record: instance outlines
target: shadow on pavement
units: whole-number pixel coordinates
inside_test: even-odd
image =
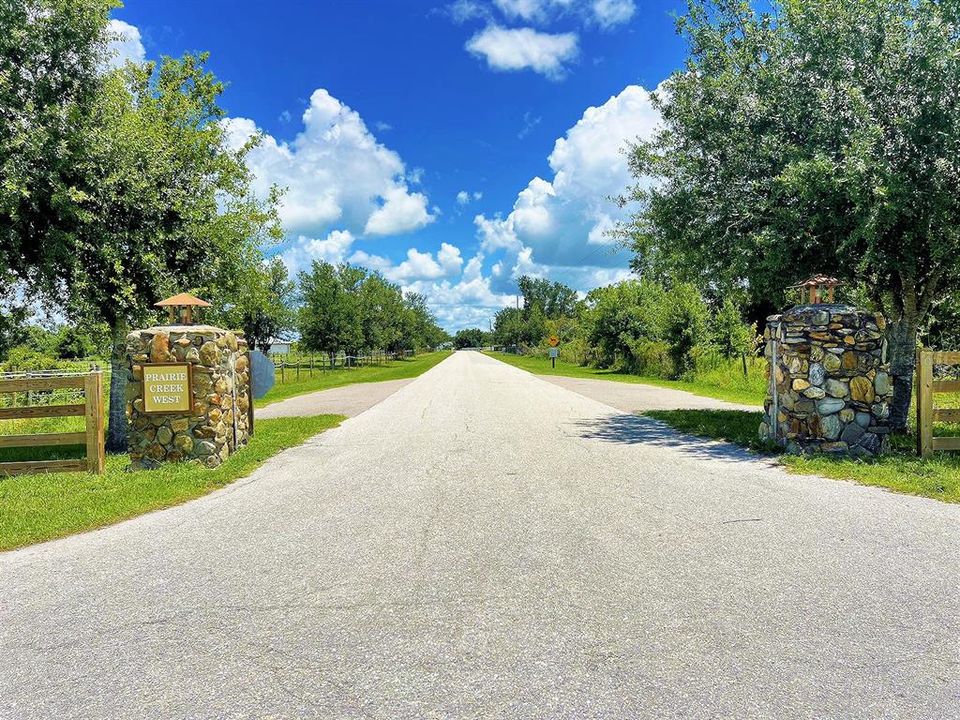
[[[722,460],[735,462],[746,461],[771,462],[772,458],[749,451],[731,443],[704,438],[682,433],[654,419],[642,416],[625,414],[616,414],[588,420],[581,420],[574,423],[583,438],[626,444],[639,444],[658,447],[666,447],[683,452],[686,455],[702,459]]]

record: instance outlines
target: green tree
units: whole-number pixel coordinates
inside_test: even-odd
[[[364,270],[344,264],[337,266],[321,261],[313,261],[310,272],[300,272],[299,279],[301,306],[299,318],[300,345],[309,351],[328,353],[333,365],[339,352],[353,353],[363,346],[364,337],[359,288],[366,274]]]
[[[946,350],[960,350],[960,290],[945,299],[935,309],[934,317],[927,330],[928,341],[931,346]]]
[[[572,316],[575,311],[577,300],[577,295],[575,290],[559,282],[553,282],[546,279],[523,276],[518,279],[517,283],[524,300],[524,310],[531,311],[538,306],[546,319],[554,319],[564,316]]]
[[[363,342],[365,350],[385,350],[394,352],[405,349],[413,343],[413,336],[416,330],[412,325],[400,288],[384,279],[379,273],[371,273],[365,279],[360,287],[360,301],[362,314]]]
[[[224,86],[203,68],[206,56],[185,56],[179,60],[167,58],[158,65],[149,63],[110,73],[98,98],[84,140],[84,155],[77,160],[84,187],[75,193],[79,216],[66,244],[72,257],[52,272],[56,287],[68,287],[67,316],[76,321],[99,321],[111,328],[112,370],[108,448],[118,452],[126,446],[124,388],[126,381],[125,338],[131,325],[156,319],[155,302],[176,291],[229,284],[259,255],[258,246],[279,233],[272,196],[262,203],[250,191],[245,155],[252,143],[238,151],[228,149],[220,121],[224,115],[217,102]]]
[[[933,0],[794,0],[774,4],[772,12],[760,12],[742,0],[693,0],[678,26],[691,47],[685,70],[672,75],[654,101],[662,115],[661,129],[652,141],[634,146],[629,163],[636,178],[657,177],[657,183],[639,182],[628,194],[640,207],[624,234],[636,252],[635,269],[674,272],[703,286],[748,287],[753,301],[782,303],[786,286],[814,272],[828,272],[867,287],[873,304],[887,316],[895,394],[892,421],[903,428],[909,406],[917,333],[936,303],[960,280],[960,97],[957,5]]]
[[[484,332],[478,328],[458,330],[454,337],[454,347],[458,349],[471,348],[478,348],[483,346],[484,342]]]
[[[410,338],[409,344],[400,349],[408,349],[412,350],[428,348],[434,348],[450,340],[450,336],[438,325],[435,317],[428,307],[425,296],[417,293],[409,292],[404,295],[403,299],[405,310],[404,338]]]
[[[233,278],[224,278],[224,284],[208,290],[209,296],[221,298],[221,308],[209,317],[210,321],[223,327],[242,328],[250,349],[258,349],[266,353],[270,352],[271,340],[284,337],[296,327],[296,311],[294,307],[296,295],[296,284],[289,279],[287,268],[278,256],[268,261],[260,261],[253,256],[244,267],[240,267]]]
[[[56,333],[52,339],[52,354],[59,359],[79,359],[91,357],[97,354],[101,348],[98,344],[99,334],[81,326],[69,325],[63,325]],[[104,343],[103,348],[107,348],[107,343]]]
[[[696,371],[694,349],[709,344],[709,310],[698,290],[690,283],[679,283],[668,292],[667,298],[664,328],[664,338],[669,344],[669,354],[673,363],[673,374],[676,379],[691,374]]]
[[[522,343],[527,342],[526,324],[524,318],[524,311],[518,308],[507,307],[498,311],[494,317],[492,333],[492,339],[495,344],[507,346],[518,346]]]
[[[595,289],[588,293],[584,303],[581,319],[587,341],[595,350],[595,356],[599,367],[611,367],[621,363],[631,365],[634,345],[639,340],[654,342],[663,339],[665,321],[664,314],[665,301],[663,288],[649,281],[628,280],[616,284]]]
[[[0,179],[0,270],[13,269],[20,278],[36,281],[40,275],[49,278],[58,265],[71,263],[70,233],[82,211],[77,201],[86,184],[76,160],[84,154],[87,123],[100,91],[108,37],[106,33],[109,11],[118,4],[112,0],[0,0]]]
[[[0,362],[5,361],[11,350],[18,345],[26,343],[28,339],[27,324],[30,318],[30,309],[25,303],[17,302],[12,285],[0,286]]]
[[[725,298],[711,322],[712,342],[727,359],[734,358],[751,351],[756,332],[754,328],[743,321],[741,311],[735,302],[729,298]]]

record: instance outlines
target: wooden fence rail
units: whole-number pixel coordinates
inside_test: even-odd
[[[271,353],[270,357],[274,364],[278,379],[281,384],[287,381],[287,372],[291,373],[295,380],[299,380],[301,368],[308,377],[313,377],[314,371],[328,371],[332,369],[340,370],[372,365],[383,365],[398,358],[412,357],[415,353],[409,350],[395,353],[377,352],[367,355],[358,355],[340,354],[335,357],[332,363],[328,354],[317,354]]]
[[[0,408],[0,420],[48,418],[53,417],[84,417],[85,431],[11,435],[0,435],[0,448],[53,446],[60,445],[85,445],[85,457],[77,459],[0,462],[0,475],[43,472],[88,471],[103,474],[105,461],[104,428],[103,373],[96,370],[84,374],[32,377],[0,377],[0,394],[25,393],[30,397],[35,391],[83,390],[84,403],[57,405],[32,405]]]
[[[917,422],[918,452],[922,457],[928,457],[936,450],[960,450],[960,437],[937,437],[933,434],[935,422],[960,422],[960,409],[935,408],[934,394],[960,392],[960,380],[936,380],[934,374],[934,365],[960,365],[960,352],[938,352],[922,348],[918,353],[917,368]]]

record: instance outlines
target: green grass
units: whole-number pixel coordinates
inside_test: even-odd
[[[581,366],[558,360],[554,369],[549,358],[530,356],[520,356],[490,351],[492,357],[535,374],[606,380],[635,384],[644,384],[684,391],[703,396],[746,405],[762,405],[765,395],[764,363],[760,362],[748,365],[749,376],[745,378],[741,372],[732,372],[726,367],[705,373],[695,381],[668,380],[657,377],[647,377],[614,370],[607,370]]]
[[[927,460],[916,457],[913,437],[902,436],[894,438],[893,451],[883,458],[868,461],[824,456],[803,457],[783,454],[776,446],[759,439],[758,429],[763,413],[720,410],[672,410],[668,411],[649,411],[646,415],[661,421],[682,432],[712,439],[725,440],[758,452],[774,454],[782,465],[792,472],[817,475],[834,479],[853,481],[861,484],[882,487],[898,492],[954,503],[960,502],[960,453],[939,453]],[[960,434],[960,426],[938,425],[935,432],[939,435]]]
[[[86,473],[61,473],[0,477],[0,550],[6,550],[96,528],[151,511],[179,504],[198,497],[248,475],[270,457],[340,423],[345,418],[337,415],[259,420],[249,445],[232,456],[217,469],[207,469],[191,464],[167,464],[156,470],[128,472],[129,458],[125,455],[107,456],[106,473],[99,476]],[[60,448],[34,448],[31,456],[38,459],[39,451],[47,451],[46,458],[65,451]]]
[[[416,377],[430,369],[449,356],[450,352],[433,352],[406,359],[389,361],[383,365],[368,366],[330,370],[314,370],[311,378],[307,369],[301,368],[299,381],[295,379],[296,370],[286,369],[286,382],[280,383],[280,371],[277,371],[275,384],[265,396],[255,401],[255,407],[262,407],[278,401],[302,394],[358,383],[378,382]]]

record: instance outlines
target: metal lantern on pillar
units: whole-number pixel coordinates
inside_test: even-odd
[[[184,292],[173,296],[156,303],[155,307],[166,307],[168,311],[169,324],[193,325],[193,307],[211,307],[211,304],[188,293]]]
[[[803,304],[805,299],[812,305],[824,303],[834,303],[834,289],[843,284],[839,279],[820,274],[818,274],[789,287],[800,290],[801,298],[800,304]]]

